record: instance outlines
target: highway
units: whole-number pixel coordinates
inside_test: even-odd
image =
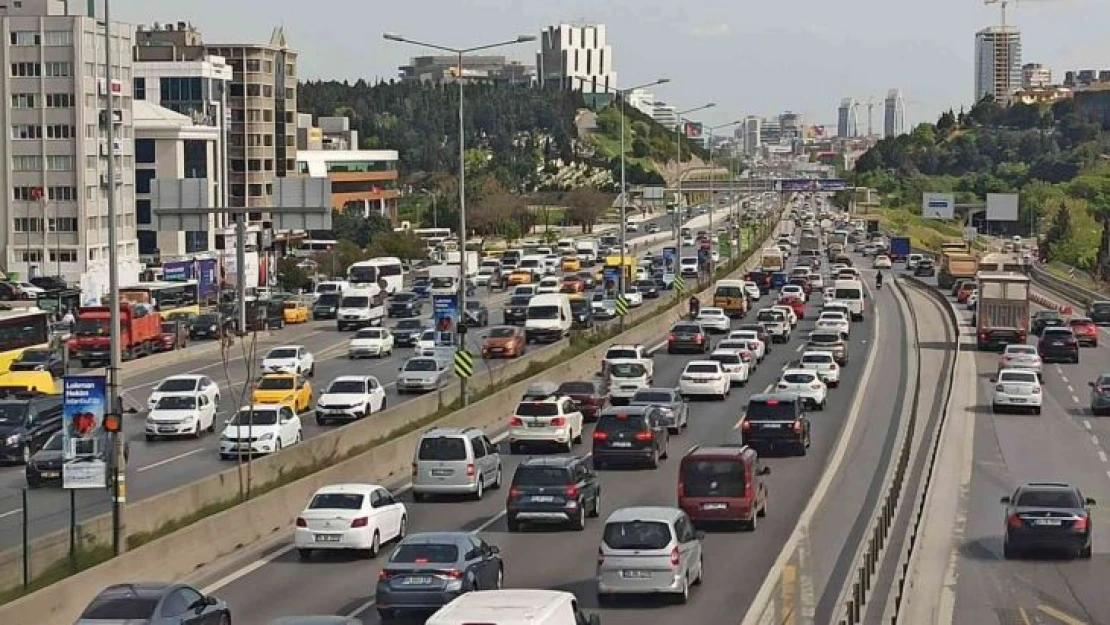
[[[128,493],[130,501],[146,498],[235,466],[217,458],[218,434],[196,439],[147,442],[144,436],[145,406],[150,392],[161,380],[171,375],[192,373],[208,375],[218,383],[223,393],[218,423],[231,414],[241,402],[248,374],[247,363],[256,363],[271,346],[286,344],[302,344],[313,353],[318,364],[313,383],[315,397],[337,376],[355,374],[376,376],[387,389],[387,406],[396,406],[415,396],[397,394],[394,387],[398,369],[411,354],[411,349],[399,348],[394,356],[378,360],[349,361],[346,357],[346,344],[353,333],[338,333],[332,320],[307,323],[261,334],[252,352],[252,340],[237,341],[223,360],[217,352],[199,345],[183,352],[180,359],[159,358],[149,369],[142,368],[141,361],[128,364],[123,381],[125,406],[140,409],[125,419],[125,434],[130,447]],[[0,549],[18,545],[21,539],[23,520],[22,493],[25,483],[23,467],[0,467]],[[69,494],[56,488],[43,488],[29,492],[28,508],[31,538],[67,528],[70,516]],[[77,491],[75,497],[78,521],[108,512],[111,504],[105,491]],[[490,326],[500,323],[507,292],[491,294],[480,288],[478,294],[490,309]],[[658,223],[663,232],[669,231],[672,216],[662,215],[642,222],[638,233],[628,233],[632,243],[647,236],[648,224]],[[318,427],[310,413],[305,413],[302,423],[306,439],[338,426]],[[472,353],[479,353],[482,331],[467,335]],[[704,214],[685,224],[693,228],[705,228],[710,216]],[[528,356],[553,348],[534,344],[529,350]],[[478,367],[499,367],[504,361],[483,361]],[[721,220],[725,209],[718,209],[715,222]],[[660,242],[651,249],[660,249],[668,243]],[[651,306],[655,300],[646,300],[644,306]],[[431,313],[429,304],[424,310],[428,317]]]
[[[883,325],[883,337],[903,336],[903,321],[894,298],[886,291],[869,301],[868,320],[854,325],[850,341],[851,362],[844,372],[840,388],[831,390],[826,411],[812,413],[812,446],[807,457],[769,457],[769,514],[755,534],[711,531],[706,538],[706,583],[693,591],[690,605],[680,607],[658,599],[629,600],[600,611],[595,596],[594,574],[601,522],[591,519],[582,533],[553,530],[508,534],[503,517],[504,493],[492,493],[480,502],[415,503],[404,494],[411,532],[455,530],[477,532],[500,549],[505,563],[507,586],[558,589],[574,592],[584,607],[601,613],[605,625],[651,622],[668,623],[735,623],[756,594],[822,474],[835,441],[859,393],[863,400],[857,436],[882,436],[894,420],[908,347],[901,339],[875,351],[874,376],[861,381],[876,325]],[[374,581],[385,554],[372,562],[343,557],[323,557],[301,563],[291,548],[291,532],[202,574],[199,586],[229,602],[236,622],[261,625],[278,616],[300,614],[335,614],[356,616],[371,624],[379,622],[373,602]],[[740,440],[736,426],[748,396],[771,388],[787,363],[799,357],[802,341],[811,328],[821,297],[815,295],[790,344],[776,346],[745,388],[737,388],[726,402],[693,402],[689,428],[670,442],[671,457],[657,470],[600,471],[603,496],[602,518],[617,508],[636,505],[673,505],[679,457],[692,446]],[[683,365],[692,357],[655,353],[657,385],[675,385]],[[864,476],[840,487],[846,500],[863,500],[871,486],[871,478]],[[512,472],[518,461],[501,445],[505,470]],[[828,545],[834,563],[839,561],[842,541]],[[857,519],[851,516],[838,531],[853,528]],[[576,454],[589,454],[589,442],[576,448]],[[404,493],[404,485],[389,485]],[[865,449],[864,457],[876,453]]]

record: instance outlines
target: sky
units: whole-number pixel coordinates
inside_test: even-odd
[[[901,88],[907,100],[907,123],[931,122],[944,110],[972,103],[974,32],[1001,21],[998,4],[985,6],[981,0],[793,0],[733,2],[706,0],[659,2],[652,0],[416,0],[410,2],[387,0],[112,0],[112,19],[137,24],[189,21],[201,31],[207,43],[266,42],[274,26],[283,25],[290,46],[299,51],[300,78],[390,80],[411,57],[430,53],[425,49],[383,40],[384,31],[452,47],[466,47],[538,33],[551,24],[605,23],[621,88],[665,77],[672,81],[653,90],[657,98],[687,109],[713,101],[718,106],[701,114],[705,124],[726,124],[750,114],[770,116],[787,109],[804,114],[807,122],[835,127],[840,99],[877,100],[874,127],[881,128],[882,100],[890,88]],[[1060,81],[1066,69],[1110,69],[1110,39],[1104,36],[1110,21],[1110,0],[1011,0],[1006,22],[1022,28],[1023,61],[1044,63]],[[534,65],[537,42],[502,49],[506,56]]]

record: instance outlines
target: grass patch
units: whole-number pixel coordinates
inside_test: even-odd
[[[50,565],[42,572],[34,576],[26,587],[21,586],[0,592],[0,606],[47,587],[81,571],[91,568],[111,559],[114,555],[111,546],[91,542],[85,543],[84,539],[80,539],[72,559],[67,558],[59,560]]]
[[[954,223],[924,218],[906,209],[890,208],[874,208],[867,214],[877,216],[880,224],[884,230],[911,238],[911,247],[939,252],[943,243],[963,240],[962,226]],[[974,249],[984,249],[982,245],[977,242],[972,244]]]
[[[1103,293],[1107,292],[1107,284],[1099,282],[1083,271],[1076,270],[1062,263],[1056,262],[1051,262],[1043,267],[1046,272],[1058,278],[1072,283],[1082,288],[1093,291]]]

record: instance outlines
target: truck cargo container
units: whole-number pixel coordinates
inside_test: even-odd
[[[123,303],[120,306],[120,343],[122,359],[126,361],[141,356],[153,353],[160,347],[162,336],[161,316],[148,305]],[[81,362],[83,367],[88,368],[93,363],[108,363],[110,359],[110,319],[111,309],[107,306],[92,306],[79,308],[74,331],[73,357]]]
[[[977,274],[978,300],[976,314],[976,328],[977,346],[978,350],[1001,349],[1010,344],[1025,344],[1028,335],[1029,313],[1029,296],[1030,278],[1020,273],[1008,272],[984,271]]]
[[[973,279],[978,272],[978,258],[973,255],[964,253],[946,252],[941,255],[940,267],[937,273],[937,279],[938,287],[944,290],[952,288],[956,281],[960,279]]]
[[[890,237],[889,256],[892,262],[906,262],[911,252],[911,240],[907,237]]]

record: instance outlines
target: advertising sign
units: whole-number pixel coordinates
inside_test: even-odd
[[[611,292],[616,291],[620,282],[620,267],[605,267],[603,270],[603,285],[605,292]]]
[[[929,219],[950,220],[954,218],[955,197],[954,194],[944,193],[923,193],[922,206],[922,217]]]
[[[665,273],[674,273],[677,260],[677,249],[674,247],[665,247],[663,250],[664,267]]]
[[[433,315],[437,332],[437,343],[441,345],[449,345],[453,344],[455,328],[459,317],[458,298],[457,294],[433,294]]]
[[[989,221],[1018,221],[1018,194],[987,194],[987,204],[986,219]]]
[[[171,261],[163,264],[163,280],[171,282],[181,282],[189,280],[193,278],[194,270],[194,261]]]
[[[106,377],[93,375],[75,375],[63,377],[63,459],[62,473],[63,487],[68,489],[105,488],[107,484],[107,464],[105,458],[109,448],[107,432],[103,428],[104,417],[108,407]]]
[[[703,131],[703,127],[701,123],[695,122],[685,122],[684,132],[686,137],[690,139],[697,139],[702,137]]]
[[[799,192],[803,191],[816,192],[833,192],[847,190],[849,186],[846,181],[837,179],[783,179],[775,182],[775,190],[783,192]]]

